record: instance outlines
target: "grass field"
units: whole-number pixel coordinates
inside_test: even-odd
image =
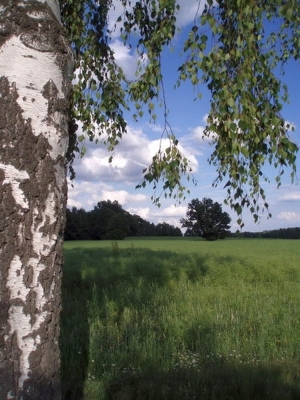
[[[63,284],[63,310],[61,320],[62,371],[64,399],[104,400],[223,399],[253,400],[258,399],[279,400],[300,399],[300,243],[296,240],[227,240],[211,242],[180,238],[160,239],[129,239],[118,242],[105,241],[93,242],[66,242]]]

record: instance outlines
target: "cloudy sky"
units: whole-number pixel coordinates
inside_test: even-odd
[[[181,7],[177,20],[182,34],[174,40],[174,51],[167,50],[163,55],[162,62],[165,79],[164,82],[169,113],[168,120],[179,141],[181,149],[190,162],[197,185],[189,184],[190,194],[181,204],[177,205],[170,199],[163,199],[160,209],[152,204],[150,198],[153,193],[151,187],[136,190],[135,186],[142,180],[142,169],[150,163],[152,157],[158,149],[163,125],[162,111],[156,110],[157,118],[155,125],[149,124],[148,117],[135,124],[130,112],[127,117],[128,131],[116,149],[113,161],[110,165],[108,159],[110,155],[101,144],[86,143],[88,153],[81,159],[75,159],[76,180],[69,187],[69,195],[68,206],[82,207],[87,210],[91,209],[101,200],[117,200],[126,210],[154,223],[167,222],[180,227],[179,219],[185,216],[188,203],[194,198],[209,197],[222,204],[227,192],[223,187],[213,188],[212,183],[216,175],[214,168],[208,165],[207,160],[212,150],[208,141],[202,139],[206,116],[209,111],[209,94],[203,87],[201,100],[194,101],[196,94],[191,84],[185,84],[178,89],[174,89],[177,77],[177,69],[183,59],[177,50],[182,44],[182,38],[192,25],[198,6],[198,0],[180,0]],[[300,186],[291,184],[288,170],[284,175],[281,188],[277,189],[275,181],[275,171],[268,167],[266,171],[272,182],[264,187],[272,218],[262,215],[259,224],[255,224],[250,214],[245,209],[243,216],[245,226],[243,230],[252,231],[260,231],[287,227],[300,226]],[[300,143],[300,106],[299,97],[300,93],[299,64],[290,63],[283,79],[290,89],[290,103],[284,107],[283,115],[286,120],[294,124],[295,132],[291,134],[298,144]],[[116,59],[129,78],[133,78],[138,56],[120,42],[117,32],[112,42]],[[121,13],[121,9],[115,0],[116,9],[111,13],[110,20],[112,25]],[[232,218],[232,232],[238,228],[235,222],[237,218],[230,208],[223,205],[223,209],[229,213]],[[297,163],[300,172],[300,153]]]

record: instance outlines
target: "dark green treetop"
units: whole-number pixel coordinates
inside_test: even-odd
[[[199,199],[194,199],[188,204],[188,208],[185,219],[181,219],[182,228],[187,228],[187,235],[195,235],[200,236],[207,240],[216,240],[225,238],[230,228],[231,219],[227,213],[222,211],[221,205],[217,202],[213,202],[213,200],[209,198],[203,198],[201,202]]]

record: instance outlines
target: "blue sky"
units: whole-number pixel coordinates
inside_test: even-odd
[[[167,104],[169,111],[168,119],[184,153],[190,161],[194,176],[198,182],[196,186],[189,184],[190,194],[181,204],[176,206],[173,199],[163,199],[160,209],[152,204],[150,198],[153,193],[151,186],[144,189],[134,190],[136,186],[142,178],[142,169],[149,164],[152,157],[158,149],[163,124],[162,111],[156,110],[157,120],[155,125],[148,124],[148,117],[135,124],[129,112],[127,117],[128,131],[118,146],[112,164],[108,163],[109,154],[103,145],[87,142],[87,152],[83,159],[76,159],[75,164],[76,177],[73,186],[69,185],[69,195],[68,206],[82,207],[87,210],[91,209],[101,200],[116,200],[129,212],[138,214],[143,218],[154,223],[165,222],[181,227],[179,220],[186,215],[188,203],[194,198],[209,197],[222,204],[227,192],[223,187],[213,188],[212,183],[216,175],[215,169],[208,164],[207,160],[212,150],[208,141],[202,139],[202,133],[205,126],[205,119],[209,109],[210,96],[205,88],[201,89],[202,99],[195,101],[196,91],[188,82],[175,91],[174,87],[177,77],[177,69],[183,59],[179,55],[183,38],[190,28],[197,10],[198,0],[180,0],[181,8],[177,21],[183,33],[174,40],[174,51],[165,51],[162,60]],[[267,166],[266,171],[271,181],[265,188],[272,218],[268,220],[266,215],[262,215],[259,224],[255,224],[247,209],[243,213],[244,231],[260,231],[287,227],[300,226],[300,186],[291,184],[288,169],[284,175],[281,188],[277,189],[275,181],[275,170]],[[300,115],[300,93],[299,64],[290,62],[283,80],[288,85],[290,96],[290,104],[284,106],[283,117],[295,125],[295,132],[291,135],[299,145]],[[132,51],[122,45],[116,32],[113,42],[116,59],[128,76],[133,78],[137,57]],[[232,216],[232,232],[238,228],[235,222],[238,217],[225,204],[222,208]],[[116,8],[111,14],[111,23],[113,23],[122,12],[118,2],[114,2]],[[300,171],[300,153],[297,162],[298,171]]]

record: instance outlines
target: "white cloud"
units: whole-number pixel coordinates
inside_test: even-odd
[[[176,206],[173,204],[170,205],[170,206],[157,209],[157,211],[154,211],[152,214],[153,217],[158,217],[162,218],[169,217],[176,217],[180,218],[185,216],[186,214],[187,209],[185,206],[181,206],[181,205]]]
[[[68,195],[68,206],[71,207],[83,208],[89,210],[95,206],[98,201],[102,200],[101,195],[102,191],[109,190],[113,190],[112,187],[102,182],[93,182],[93,183],[76,179],[73,183],[69,182]]]
[[[89,141],[86,142],[87,151],[85,155],[82,159],[76,159],[74,165],[77,179],[85,181],[101,180],[103,182],[120,182],[130,184],[137,184],[142,178],[142,170],[150,164],[153,156],[159,151],[160,144],[163,151],[170,145],[169,139],[156,139],[152,140],[147,137],[141,129],[135,129],[129,126],[126,134],[125,134],[115,150],[113,161],[109,164],[109,158],[111,154],[107,150],[105,146],[101,143],[96,144]],[[178,148],[190,162],[193,172],[197,172],[198,162],[191,149],[189,149],[179,144]]]
[[[133,194],[123,189],[117,190],[113,187],[103,182],[99,182],[79,181],[75,180],[73,183],[73,187],[69,184],[68,202],[68,206],[71,207],[83,208],[87,210],[91,209],[100,201],[106,200],[117,201],[126,209],[127,209],[133,205],[148,201],[148,196],[144,194],[138,193]]]
[[[290,192],[292,193],[287,193],[280,197],[279,200],[280,201],[296,202],[300,201],[300,192]]]
[[[190,163],[190,167],[192,168],[193,172],[196,172],[198,168],[198,162],[195,156],[195,152],[187,146],[183,145],[179,142],[177,146],[177,147],[182,154],[188,159]],[[170,145],[170,140],[166,138],[161,139],[153,140],[149,143],[149,149],[151,157],[153,157],[158,151],[160,147],[162,151],[165,151]]]
[[[181,228],[180,219],[186,215],[186,206],[175,206],[173,204],[167,207],[159,208],[152,206],[152,208],[146,207],[130,207],[125,209],[132,214],[136,214],[140,216],[144,219],[155,224],[165,222],[171,225]]]
[[[111,155],[103,143],[93,143],[87,140],[86,145],[87,151],[84,157],[76,159],[74,163],[76,174],[78,180],[91,181],[97,179],[106,182],[138,183],[142,178],[142,171],[151,161],[151,156],[149,148],[149,139],[145,136],[141,130],[128,127],[128,130],[116,148],[112,162],[109,164],[109,158]]]
[[[192,129],[192,139],[199,142],[209,142],[213,141],[216,137],[216,134],[212,132],[210,132],[204,133],[205,129],[205,127],[200,125],[195,128]]]
[[[279,213],[277,217],[280,219],[290,222],[300,222],[300,214],[295,212],[285,212],[283,211]]]
[[[172,204],[169,206],[155,209],[150,212],[148,218],[156,224],[159,223],[165,222],[176,227],[177,227],[181,228],[180,219],[186,216],[187,207],[182,205],[176,205]]]
[[[151,123],[148,123],[147,128],[148,129],[153,132],[155,133],[159,133],[161,135],[165,128],[161,125],[156,123],[155,124]]]
[[[162,223],[164,222],[168,224],[172,225],[181,229],[182,226],[180,222],[180,218],[174,218],[162,217],[155,221],[154,219],[154,222],[155,224]],[[187,229],[183,229],[184,232]]]
[[[122,24],[118,23],[115,29],[115,26],[119,17],[123,15],[124,11],[124,7],[122,4],[122,0],[114,0],[113,2],[113,6],[111,7],[110,8],[108,16],[108,29],[113,32],[112,33],[112,37],[115,38],[120,36],[120,29],[121,25]],[[132,0],[131,2],[131,6],[127,7],[129,11],[132,10],[132,6],[134,6],[137,1],[138,0]]]
[[[213,139],[215,138],[215,134],[211,134],[208,136],[204,136],[205,126],[200,125],[193,128],[189,128],[189,133],[179,138],[179,140],[182,145],[186,150],[194,155],[200,157],[204,155],[207,151],[208,145],[212,143]]]
[[[68,201],[68,207],[70,208],[75,207],[79,209],[82,208],[84,208],[83,204],[81,204],[83,203],[72,198],[69,198]]]
[[[120,40],[116,39],[111,44],[111,48],[113,49],[116,62],[122,69],[124,73],[128,79],[133,80],[137,78],[135,74],[137,70],[138,62],[141,61],[146,65],[147,63],[147,59],[146,54],[142,60],[136,52],[132,52],[130,48],[124,45]]]
[[[100,200],[109,200],[114,201],[114,200],[118,201],[121,205],[127,209],[132,203],[147,201],[147,196],[142,194],[131,194],[124,190],[115,191],[109,190],[103,190],[101,193],[102,199]]]
[[[140,216],[141,218],[146,220],[149,221],[150,209],[149,207],[130,207],[125,209],[132,214],[135,214]]]
[[[204,133],[206,126],[207,126],[208,114],[206,114],[202,117],[202,121],[204,125],[200,125],[196,127],[191,130],[192,131],[191,138],[196,141],[201,142],[211,142],[218,136],[213,132],[208,132]]]
[[[103,182],[114,182],[131,183],[141,179],[143,166],[132,159],[126,159],[121,155],[116,155],[114,158],[112,163],[109,163],[108,151],[103,148],[98,150],[93,151],[91,155],[86,155],[81,161],[79,165],[74,164],[77,178],[84,181],[88,181],[101,180]]]
[[[174,206],[173,204],[167,207],[159,208],[153,205],[151,207],[143,206],[145,204],[149,204],[149,195],[138,193],[133,194],[123,189],[121,190],[115,190],[113,187],[101,182],[78,182],[76,181],[73,183],[74,187],[69,187],[69,193],[68,206],[70,207],[84,208],[86,211],[92,209],[98,202],[103,200],[118,201],[124,209],[132,214],[135,214],[148,221],[157,224],[161,222],[165,222],[175,226],[181,228],[180,219],[186,215],[186,206]]]
[[[180,9],[176,18],[178,27],[183,27],[193,22],[196,16],[200,16],[204,8],[206,2],[205,1],[193,0],[179,0],[178,2],[180,6]]]

